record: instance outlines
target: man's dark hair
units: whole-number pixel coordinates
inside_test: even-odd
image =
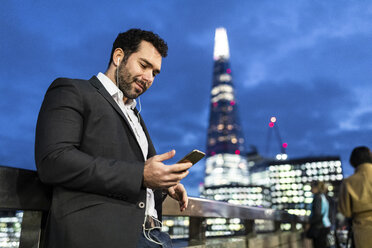
[[[137,52],[139,48],[140,41],[146,41],[151,43],[155,47],[162,57],[167,57],[168,47],[165,41],[156,34],[152,32],[139,29],[131,29],[123,33],[119,33],[113,44],[113,45],[110,57],[109,66],[112,61],[112,57],[115,49],[120,48],[124,50],[124,56],[123,61],[126,61],[131,54]]]
[[[355,168],[361,164],[364,163],[372,163],[372,156],[371,152],[369,148],[364,146],[360,146],[355,148],[354,148],[351,154],[350,159],[350,164]]]

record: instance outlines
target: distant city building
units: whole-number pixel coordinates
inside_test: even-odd
[[[225,28],[217,28],[215,34],[214,61],[213,82],[211,92],[209,125],[208,132],[205,176],[204,180],[204,184],[201,190],[201,197],[242,205],[266,207],[271,208],[271,201],[269,188],[262,186],[252,185],[249,180],[249,166],[246,155],[245,142],[239,118],[230,62],[229,48],[227,34]],[[220,219],[208,219],[206,236],[218,236],[239,234],[242,230],[243,226],[239,219],[228,220]]]
[[[0,211],[0,247],[3,248],[14,248],[19,247],[19,243],[21,230],[21,225],[23,214],[23,212],[17,211]]]
[[[304,216],[308,216],[310,213],[313,196],[312,196],[310,184],[313,181],[324,181],[328,186],[328,196],[333,197],[338,195],[340,185],[343,178],[340,158],[336,156],[332,157],[308,157],[283,161],[266,161],[252,167],[250,171],[252,183],[259,184],[270,188],[273,209],[285,210],[292,214]],[[265,178],[269,178],[269,180],[262,180]]]
[[[204,188],[219,186],[240,185],[248,185],[249,181],[247,161],[245,155],[244,139],[239,119],[232,77],[232,72],[229,61],[230,56],[226,29],[217,27],[215,35],[214,59],[213,83],[211,92],[209,125],[208,132],[205,178]]]
[[[276,135],[280,146],[280,153],[274,158],[266,158],[261,156],[255,147],[251,147],[250,153],[246,151],[244,138],[239,119],[229,59],[230,59],[227,35],[225,28],[217,28],[215,35],[214,60],[213,83],[211,93],[209,127],[208,131],[205,174],[204,183],[199,187],[201,197],[235,204],[285,210],[292,214],[306,216],[310,214],[312,198],[310,183],[316,180],[323,181],[328,184],[328,194],[331,198],[337,194],[342,178],[343,180],[341,162],[339,157],[311,157],[289,160],[286,151],[287,143],[282,143],[275,117],[271,118],[269,123],[270,131]],[[244,233],[244,227],[240,219],[207,218],[207,236],[215,236],[238,235]],[[186,238],[188,234],[189,217],[164,217],[163,231],[168,231],[172,238]],[[256,232],[273,230],[274,222],[256,219]]]
[[[270,188],[268,187],[258,185],[254,185],[236,186],[232,185],[223,187],[219,186],[209,187],[203,191],[203,196],[206,198],[221,201],[228,202],[234,204],[250,206],[258,206],[266,208],[271,208],[271,201]]]
[[[163,225],[162,227],[162,231],[167,232],[169,232],[168,233],[172,239],[187,239],[189,235],[189,217],[185,216],[176,216],[178,217],[172,216],[163,216],[162,221]]]
[[[269,188],[260,186],[251,185],[249,181],[249,166],[247,160],[243,134],[239,119],[232,77],[232,72],[229,61],[230,55],[227,34],[225,28],[217,28],[215,34],[213,82],[211,92],[209,125],[208,132],[206,158],[206,165],[204,183],[199,188],[202,197],[236,204],[267,207],[271,206]],[[237,234],[243,231],[243,225],[239,219],[226,220],[217,218],[218,219],[207,219],[207,236],[220,236]],[[163,228],[170,233],[171,237],[177,238],[181,238],[187,235],[185,228],[188,224],[188,218],[180,218],[166,217]]]
[[[247,158],[249,167],[249,174],[250,182],[255,185],[258,185],[270,188],[271,185],[270,178],[269,164],[275,159],[271,158],[266,158],[261,156],[255,148],[254,151],[247,154]]]

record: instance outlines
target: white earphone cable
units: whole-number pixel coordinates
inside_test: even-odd
[[[138,120],[140,123],[140,114],[142,107],[141,109],[141,104],[140,97],[138,97],[139,106],[139,110],[137,114]]]

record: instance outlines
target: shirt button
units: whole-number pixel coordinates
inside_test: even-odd
[[[139,202],[139,205],[138,203],[139,208],[143,209],[145,207],[145,203],[143,202]]]

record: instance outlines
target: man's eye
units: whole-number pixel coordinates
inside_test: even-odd
[[[146,65],[145,65],[141,63],[140,64],[142,68],[146,68]]]

